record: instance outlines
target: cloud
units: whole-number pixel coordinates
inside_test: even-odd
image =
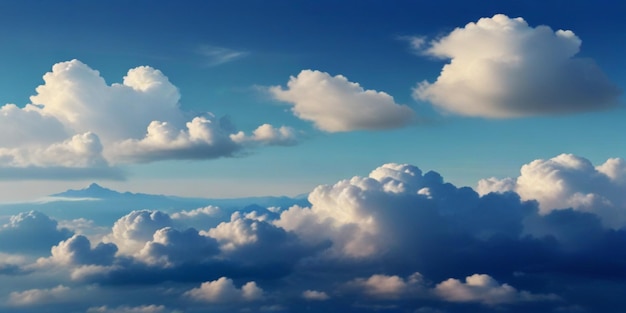
[[[29,306],[38,305],[59,303],[68,301],[72,296],[72,290],[66,286],[60,285],[53,288],[47,289],[32,289],[19,292],[12,292],[9,296],[8,303],[13,306]]]
[[[111,233],[104,239],[116,244],[119,249],[119,253],[130,255],[135,253],[144,248],[145,244],[153,239],[153,235],[157,230],[173,226],[172,221],[168,214],[158,211],[140,210],[142,211],[134,211],[117,220],[113,225]]]
[[[0,107],[0,173],[19,179],[36,178],[60,179],[95,178],[122,179],[125,173],[116,166],[125,163],[141,163],[165,160],[192,159],[212,159],[239,155],[250,149],[266,145],[292,145],[297,142],[294,129],[283,126],[276,128],[268,124],[263,124],[250,135],[236,129],[227,118],[217,118],[209,112],[195,116],[181,109],[179,91],[161,71],[148,66],[141,66],[129,70],[121,83],[107,84],[98,71],[77,60],[56,63],[44,77],[44,84],[36,87],[36,94],[30,97],[31,104],[27,104],[23,108],[10,104]]]
[[[89,239],[81,235],[75,235],[70,238],[61,242],[57,245],[51,248],[51,258],[39,259],[38,263],[44,264],[49,263],[69,266],[72,265],[109,265],[113,263],[117,248],[113,243],[100,243],[92,248]]]
[[[263,296],[263,290],[257,286],[255,282],[248,282],[240,288],[236,287],[231,279],[224,277],[222,277],[217,280],[202,283],[200,287],[192,289],[184,293],[185,296],[197,301],[213,303],[225,303],[239,301],[252,301],[261,299]]]
[[[314,290],[305,290],[302,294],[303,298],[309,301],[325,301],[330,299],[330,297],[326,292]]]
[[[206,64],[209,66],[215,66],[234,61],[248,55],[248,52],[238,51],[231,49],[227,48],[208,45],[205,45],[198,48],[196,52],[206,58]]]
[[[455,114],[493,118],[504,118],[539,115],[554,115],[606,109],[617,104],[617,98],[621,92],[602,72],[592,60],[574,57],[580,50],[581,40],[570,30],[553,30],[547,26],[530,27],[524,19],[498,14],[490,18],[482,18],[477,22],[468,24],[433,42],[422,52],[427,55],[450,60],[444,67],[434,83],[423,81],[414,89],[414,98],[427,101],[444,110]]]
[[[275,86],[268,89],[275,99],[293,104],[292,111],[294,115],[304,120],[312,121],[317,128],[329,132],[342,132],[360,130],[377,130],[397,128],[411,124],[415,119],[415,112],[407,106],[397,104],[391,96],[385,93],[372,90],[366,90],[357,83],[350,82],[347,78],[341,75],[333,76],[324,72],[308,70],[303,70],[295,77],[291,77],[285,90],[280,86]]]
[[[467,311],[551,312],[560,307],[581,307],[603,312],[615,312],[610,308],[623,307],[625,301],[613,295],[623,292],[626,275],[626,230],[604,226],[597,212],[566,209],[541,212],[538,201],[523,201],[515,191],[479,194],[469,187],[457,188],[434,171],[426,172],[412,165],[389,163],[376,168],[364,177],[355,177],[315,188],[309,195],[309,207],[297,206],[274,212],[255,206],[238,211],[208,207],[178,213],[175,218],[158,211],[133,211],[114,222],[106,238],[91,240],[79,234],[57,238],[59,225],[47,217],[34,224],[35,216],[24,213],[2,227],[0,238],[10,225],[35,234],[36,242],[45,241],[37,256],[26,256],[25,238],[17,232],[2,244],[13,241],[18,243],[11,254],[0,254],[1,298],[14,300],[12,310],[30,296],[41,300],[29,303],[51,303],[50,307],[70,312],[129,310],[141,310],[149,303],[155,309],[198,312],[210,305],[217,311],[271,308],[294,312],[303,307],[314,311],[347,312],[365,309],[415,310],[423,305],[425,312]],[[573,156],[565,156],[551,163],[544,160],[536,164],[552,177],[569,187],[569,178],[599,185],[600,178],[614,184],[623,180],[623,162],[614,158],[596,168]],[[81,297],[53,297],[55,286]],[[82,229],[96,226],[86,220],[73,221]],[[201,231],[188,227],[188,223],[197,223]],[[92,202],[81,202],[86,213]],[[508,188],[494,180],[500,191]],[[33,309],[41,311],[48,305]]]
[[[72,234],[68,229],[60,228],[59,230],[57,221],[52,219],[44,214],[36,211],[24,212],[10,217],[10,222],[0,227],[0,251],[11,252],[17,252],[40,255],[43,252],[48,252],[53,245],[72,236]]]
[[[112,159],[123,162],[144,163],[169,159],[207,159],[233,156],[242,147],[232,140],[229,131],[223,127],[218,119],[209,116],[207,117],[196,117],[190,122],[186,123],[186,129],[180,129],[167,122],[153,121],[148,125],[147,132],[143,139],[128,139],[116,144]]]
[[[477,302],[489,305],[494,305],[520,302],[541,301],[550,301],[559,300],[558,296],[552,294],[546,295],[542,295],[532,294],[526,291],[519,291],[513,287],[507,284],[501,284],[488,275],[480,274],[476,274],[466,277],[465,283],[455,279],[449,279],[438,284],[435,288],[435,294],[447,301],[454,302]]]
[[[238,143],[258,143],[268,145],[290,146],[297,144],[298,140],[296,132],[293,128],[282,126],[280,128],[276,128],[269,124],[263,124],[253,131],[252,135],[246,137],[245,133],[241,132],[231,135],[232,140]]]
[[[165,306],[161,305],[144,305],[140,306],[133,307],[127,306],[122,306],[114,308],[110,308],[106,306],[94,307],[88,308],[87,313],[163,313],[168,312]]]
[[[515,191],[525,200],[539,200],[540,212],[546,214],[554,210],[572,208],[578,211],[591,212],[599,216],[605,225],[615,228],[626,226],[626,197],[622,191],[626,188],[626,162],[618,158],[608,159],[605,163],[595,167],[589,160],[570,154],[562,154],[553,158],[536,160],[522,166],[519,177],[502,179],[490,178],[479,181],[477,190],[481,193]]]
[[[365,294],[371,297],[382,299],[396,299],[409,296],[418,292],[424,293],[424,283],[422,275],[419,273],[415,273],[404,279],[396,275],[388,275],[376,274],[366,279],[360,278],[354,280],[348,283],[348,285],[362,289]]]
[[[191,262],[198,263],[202,263],[207,261],[219,252],[217,241],[215,239],[200,235],[197,230],[191,228],[184,231],[177,230],[170,227],[166,227],[158,230],[154,233],[152,240],[146,243],[144,247],[135,255],[136,258],[151,265],[156,265],[166,267],[172,267]]]

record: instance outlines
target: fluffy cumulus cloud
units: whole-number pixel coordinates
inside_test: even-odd
[[[64,265],[81,265],[85,264],[90,265],[108,265],[113,262],[115,253],[117,252],[117,248],[114,244],[108,243],[100,243],[92,248],[90,242],[85,236],[79,235],[75,235],[70,238],[61,242],[57,245],[51,248],[51,257],[47,259],[40,259],[39,262],[44,263],[50,262],[52,263]]]
[[[155,232],[161,229],[172,226],[172,220],[168,214],[158,211],[140,210],[142,211],[134,211],[124,216],[115,222],[112,228],[112,232],[104,239],[116,244],[121,254],[132,254],[141,250],[147,242],[151,241]]]
[[[107,84],[98,71],[77,60],[54,64],[51,72],[44,74],[44,84],[36,88],[36,94],[30,97],[31,103],[21,108],[13,104],[0,106],[0,171],[5,176],[18,176],[54,178],[67,171],[70,178],[84,176],[122,179],[123,173],[114,166],[121,163],[149,162],[176,159],[210,159],[233,156],[243,150],[261,145],[294,145],[297,141],[294,129],[282,126],[277,128],[268,124],[263,124],[249,135],[235,129],[229,121],[217,118],[209,113],[194,117],[181,109],[179,101],[181,97],[179,91],[161,71],[147,66],[142,66],[129,70],[122,83]]]
[[[413,122],[415,118],[415,112],[407,106],[397,104],[389,94],[372,90],[366,90],[357,83],[351,82],[345,77],[341,75],[333,76],[324,72],[309,70],[303,70],[296,76],[290,78],[286,89],[278,85],[268,89],[275,99],[292,104],[292,113],[301,119],[313,122],[317,128],[329,132],[341,132],[359,130],[375,130],[396,128],[405,126]]]
[[[51,247],[60,241],[72,236],[72,232],[65,228],[59,228],[57,221],[42,213],[35,211],[31,211],[12,216],[7,224],[0,227],[0,251],[9,252],[18,252],[32,254],[39,254],[50,251]]]
[[[626,187],[626,162],[618,158],[609,159],[603,164],[595,166],[587,159],[570,154],[562,154],[550,159],[542,159],[536,160],[522,166],[519,177],[502,179],[490,178],[482,180],[478,183],[477,191],[481,193],[513,191],[517,192],[523,199],[539,201],[541,214],[547,214],[554,210],[559,210],[571,208],[578,211],[594,213],[601,218],[604,224],[614,228],[620,228],[626,226],[626,197],[623,192]]]
[[[488,275],[482,274],[475,274],[465,278],[465,282],[455,279],[449,279],[438,284],[435,288],[435,293],[444,300],[452,302],[479,302],[488,305],[494,305],[506,303],[512,303],[528,301],[557,300],[560,299],[555,295],[538,295],[532,294],[526,291],[519,291],[513,287],[507,284],[501,284]]]
[[[146,263],[160,266],[169,267],[190,262],[200,263],[209,259],[218,252],[218,245],[216,240],[212,238],[200,235],[197,230],[191,228],[184,231],[181,231],[168,227],[156,231],[153,236],[153,240],[147,242],[143,248],[138,252],[137,257]]]
[[[13,306],[23,306],[46,305],[68,301],[72,295],[72,290],[68,287],[61,285],[48,289],[33,289],[17,292],[12,292],[9,296],[8,303]]]
[[[552,115],[604,109],[617,104],[617,98],[621,92],[603,73],[592,60],[574,57],[579,52],[582,40],[569,30],[553,30],[547,26],[530,27],[523,18],[512,18],[499,14],[489,18],[482,18],[478,21],[456,29],[444,37],[434,40],[422,52],[428,55],[449,60],[434,83],[424,81],[418,84],[414,91],[414,98],[428,101],[446,111],[462,115],[501,118],[537,115]]]
[[[306,290],[302,293],[302,297],[307,300],[312,301],[325,301],[329,299],[330,299],[330,297],[326,292],[314,290]]]
[[[256,282],[247,282],[239,288],[237,288],[232,280],[226,277],[222,277],[217,280],[202,283],[200,287],[189,290],[183,295],[197,301],[213,303],[218,303],[240,301],[252,301],[261,299],[263,296],[263,290],[257,286]]]
[[[412,294],[420,293],[425,296],[424,284],[422,275],[419,273],[414,273],[405,279],[395,275],[391,275],[375,274],[366,279],[362,278],[358,278],[348,283],[349,286],[360,288],[368,296],[381,299],[396,299],[409,296]]]

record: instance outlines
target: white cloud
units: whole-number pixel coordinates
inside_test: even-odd
[[[267,145],[275,145],[286,146],[295,145],[298,141],[297,135],[294,129],[290,127],[282,126],[280,128],[276,128],[269,124],[263,124],[253,131],[252,135],[246,136],[244,132],[239,132],[230,136],[232,140],[238,143],[259,143]]]
[[[204,45],[197,49],[197,53],[203,56],[207,59],[206,64],[209,66],[215,66],[230,62],[241,58],[249,54],[247,52],[239,51],[227,48],[208,45]]]
[[[414,273],[405,279],[395,275],[390,276],[381,274],[376,274],[366,279],[360,278],[353,280],[347,284],[362,289],[365,294],[371,297],[382,299],[397,299],[425,292],[423,278],[420,273]]]
[[[206,159],[231,156],[242,147],[230,139],[230,132],[223,127],[218,119],[211,116],[194,117],[191,122],[186,123],[186,128],[182,129],[169,122],[153,121],[148,125],[145,137],[138,139],[128,139],[114,144],[114,152],[110,153],[112,159],[124,162],[149,162],[168,159]]]
[[[163,313],[167,312],[166,307],[162,305],[144,305],[138,306],[133,307],[129,306],[122,306],[114,308],[110,308],[106,306],[88,308],[87,313]]]
[[[72,297],[72,290],[66,286],[60,285],[56,287],[48,289],[32,289],[19,292],[14,292],[10,293],[8,303],[14,306],[27,306],[47,304],[66,302]]]
[[[329,299],[330,299],[330,297],[326,292],[314,290],[306,290],[302,293],[302,297],[307,300],[312,301],[325,301]]]
[[[57,221],[40,212],[34,211],[30,211],[11,216],[9,223],[5,224],[0,227],[0,251],[6,251],[11,252],[18,251],[22,253],[37,253],[48,252],[53,245],[72,236],[72,233],[67,229],[58,227]]]
[[[148,162],[176,159],[210,159],[235,156],[237,152],[262,145],[292,145],[296,143],[295,131],[288,127],[275,128],[268,124],[263,124],[249,136],[236,130],[226,118],[218,119],[209,113],[195,117],[180,108],[180,92],[161,71],[147,66],[141,66],[129,70],[122,83],[107,84],[98,71],[77,60],[54,64],[51,72],[44,74],[44,84],[36,88],[36,94],[29,98],[32,103],[20,108],[12,103],[0,107],[0,169],[1,177],[67,179],[90,177],[120,179],[124,173],[111,165],[123,163]]]
[[[51,257],[44,259],[39,259],[37,263],[44,264],[49,263],[69,266],[74,265],[108,265],[112,263],[117,249],[116,245],[109,243],[100,243],[92,249],[90,241],[85,236],[79,235],[75,235],[70,238],[61,242],[51,248]]]
[[[581,41],[571,30],[554,31],[547,26],[530,27],[523,18],[512,18],[499,14],[489,18],[482,18],[477,22],[456,29],[442,38],[432,41],[424,54],[451,60],[443,69],[434,84],[423,80],[414,90],[414,98],[429,101],[443,110],[463,115],[501,118],[552,114],[561,114],[604,109],[617,104],[616,100],[620,92],[608,79],[591,59],[574,58],[579,51]]]
[[[626,197],[623,192],[626,187],[626,163],[621,159],[609,159],[603,164],[596,167],[587,159],[570,154],[562,154],[553,158],[536,160],[522,166],[519,177],[515,179],[507,178],[500,180],[493,178],[479,181],[477,190],[483,194],[491,192],[516,191],[524,200],[538,200],[541,214],[546,214],[554,210],[572,208],[579,211],[591,212],[598,215],[605,225],[616,228],[626,225]]]
[[[148,264],[166,267],[171,267],[191,262],[196,263],[200,263],[206,261],[219,252],[218,245],[216,241],[212,238],[200,235],[195,229],[191,228],[184,231],[179,231],[170,227],[166,227],[158,230],[154,233],[152,240],[146,243],[144,247],[135,255],[136,258]]]
[[[413,122],[415,117],[414,111],[407,106],[397,104],[391,96],[385,93],[372,90],[366,90],[357,83],[350,82],[347,78],[341,75],[332,76],[324,72],[308,70],[302,70],[296,78],[292,76],[287,84],[287,90],[278,85],[268,89],[275,99],[293,104],[292,111],[299,118],[313,122],[317,128],[329,132],[341,132],[359,130],[375,130],[397,128],[405,126]]]
[[[263,290],[257,286],[255,282],[248,282],[240,288],[236,287],[231,279],[224,277],[222,277],[217,280],[202,283],[199,288],[195,288],[184,293],[185,296],[197,301],[215,303],[225,303],[239,301],[252,301],[261,299],[263,296]]]
[[[220,212],[220,208],[216,206],[210,205],[205,207],[199,208],[189,211],[184,211],[173,213],[171,216],[172,219],[191,219],[198,218],[202,216],[214,216]]]
[[[216,227],[211,229],[207,232],[202,233],[216,239],[220,242],[222,250],[233,250],[240,246],[254,243],[258,241],[257,228],[258,230],[258,222],[243,217],[240,212],[236,212],[231,215],[231,222],[222,222]]]
[[[494,305],[534,301],[552,301],[560,299],[555,295],[551,294],[547,295],[539,294],[532,294],[526,291],[519,291],[513,287],[507,284],[501,284],[488,275],[482,274],[475,274],[466,278],[464,283],[456,279],[449,279],[438,284],[434,290],[436,295],[447,301],[454,302],[477,302],[489,305]]]
[[[140,211],[134,211],[117,220],[112,227],[112,232],[103,240],[112,242],[116,244],[121,254],[131,255],[139,251],[144,248],[145,244],[153,239],[153,235],[157,230],[172,226],[172,221],[168,214],[158,211],[154,211],[142,210]]]
[[[306,241],[321,243],[330,239],[333,243],[331,249],[333,254],[359,258],[380,255],[396,245],[394,236],[401,236],[400,232],[407,230],[400,227],[403,214],[422,214],[427,211],[413,209],[414,205],[410,205],[409,199],[419,197],[417,192],[430,182],[417,167],[408,165],[386,164],[371,172],[369,177],[354,177],[348,180],[342,180],[333,185],[320,185],[309,194],[308,199],[312,206],[308,208],[294,206],[282,212],[279,219],[274,224],[287,230],[295,232]]]

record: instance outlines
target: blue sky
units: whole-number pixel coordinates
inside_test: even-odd
[[[382,1],[314,2],[255,1],[235,2],[224,1],[175,3],[166,1],[98,2],[67,1],[62,4],[27,2],[2,4],[3,18],[0,87],[3,102],[24,106],[53,64],[77,59],[99,72],[108,84],[119,83],[129,69],[145,64],[159,70],[180,90],[180,110],[197,113],[211,112],[217,116],[228,115],[239,130],[250,132],[263,123],[289,126],[302,134],[298,145],[287,147],[269,147],[254,149],[244,158],[191,161],[166,160],[143,165],[125,164],[126,181],[109,183],[123,189],[192,195],[228,196],[303,193],[315,186],[355,174],[365,174],[378,165],[389,162],[409,163],[440,171],[453,183],[472,186],[483,177],[516,175],[521,165],[535,159],[552,157],[561,153],[582,155],[596,163],[625,154],[620,140],[622,105],[599,112],[504,119],[465,116],[434,109],[431,103],[411,97],[412,90],[420,80],[434,81],[449,60],[437,58],[412,49],[407,37],[424,37],[427,42],[443,37],[456,28],[499,13],[522,18],[532,27],[547,25],[555,31],[559,29],[572,30],[583,42],[576,57],[591,58],[618,88],[623,87],[621,47],[626,39],[621,30],[623,5],[611,2],[601,5],[583,1],[520,2],[484,1],[479,5],[457,1],[436,2],[398,1],[391,5]],[[430,122],[383,131],[323,132],[291,114],[289,106],[267,95],[267,86],[286,85],[289,78],[306,69],[318,70],[333,75],[342,75],[366,89],[387,92],[399,104],[406,105]],[[79,181],[53,182],[31,182],[39,195],[68,186],[77,187],[97,179],[87,177]],[[172,179],[179,181],[175,190],[157,187]],[[231,53],[231,59],[219,59]]]
[[[624,312],[626,285],[626,168],[624,88],[625,5],[617,1],[250,1],[31,1],[0,2],[0,292],[0,312],[139,313],[252,312],[403,312],[426,313],[498,312]],[[304,195],[296,198],[241,198],[241,196]],[[91,182],[116,190],[153,194],[115,193]]]

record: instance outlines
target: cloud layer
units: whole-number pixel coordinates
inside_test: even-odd
[[[614,310],[626,304],[618,295],[626,289],[623,280],[626,276],[626,232],[623,227],[606,222],[606,201],[611,201],[613,213],[626,211],[617,191],[622,189],[624,169],[622,160],[612,159],[595,168],[583,158],[570,155],[561,155],[549,160],[535,160],[524,167],[520,178],[503,182],[493,179],[483,181],[477,191],[467,187],[457,188],[434,171],[426,172],[407,164],[383,164],[364,177],[355,177],[315,188],[309,195],[309,205],[284,208],[255,206],[239,211],[209,206],[195,210],[131,211],[106,228],[79,219],[83,232],[90,224],[94,228],[89,238],[60,227],[55,219],[42,213],[32,212],[14,215],[1,229],[0,274],[7,283],[0,287],[0,296],[7,300],[1,307],[3,311],[43,312],[51,306],[74,312],[203,312],[208,304],[219,313],[246,310],[296,310],[305,306],[317,311],[342,312],[386,308],[399,311],[438,312],[549,312],[575,308],[584,311],[619,312]],[[553,186],[563,199],[544,198],[532,186]],[[578,203],[587,206],[568,208],[560,204],[601,197],[603,201]],[[524,201],[519,193],[535,190],[538,200]],[[84,202],[86,215],[91,202]]]
[[[449,60],[434,83],[424,81],[418,84],[414,91],[414,98],[427,101],[444,110],[455,114],[493,118],[504,118],[537,115],[553,115],[605,109],[617,104],[617,98],[621,92],[603,73],[591,59],[575,58],[580,49],[581,41],[571,30],[554,30],[546,26],[530,27],[523,18],[510,18],[499,13],[490,18],[482,18],[478,21],[456,29],[444,37],[433,41],[422,51],[427,55]]]

